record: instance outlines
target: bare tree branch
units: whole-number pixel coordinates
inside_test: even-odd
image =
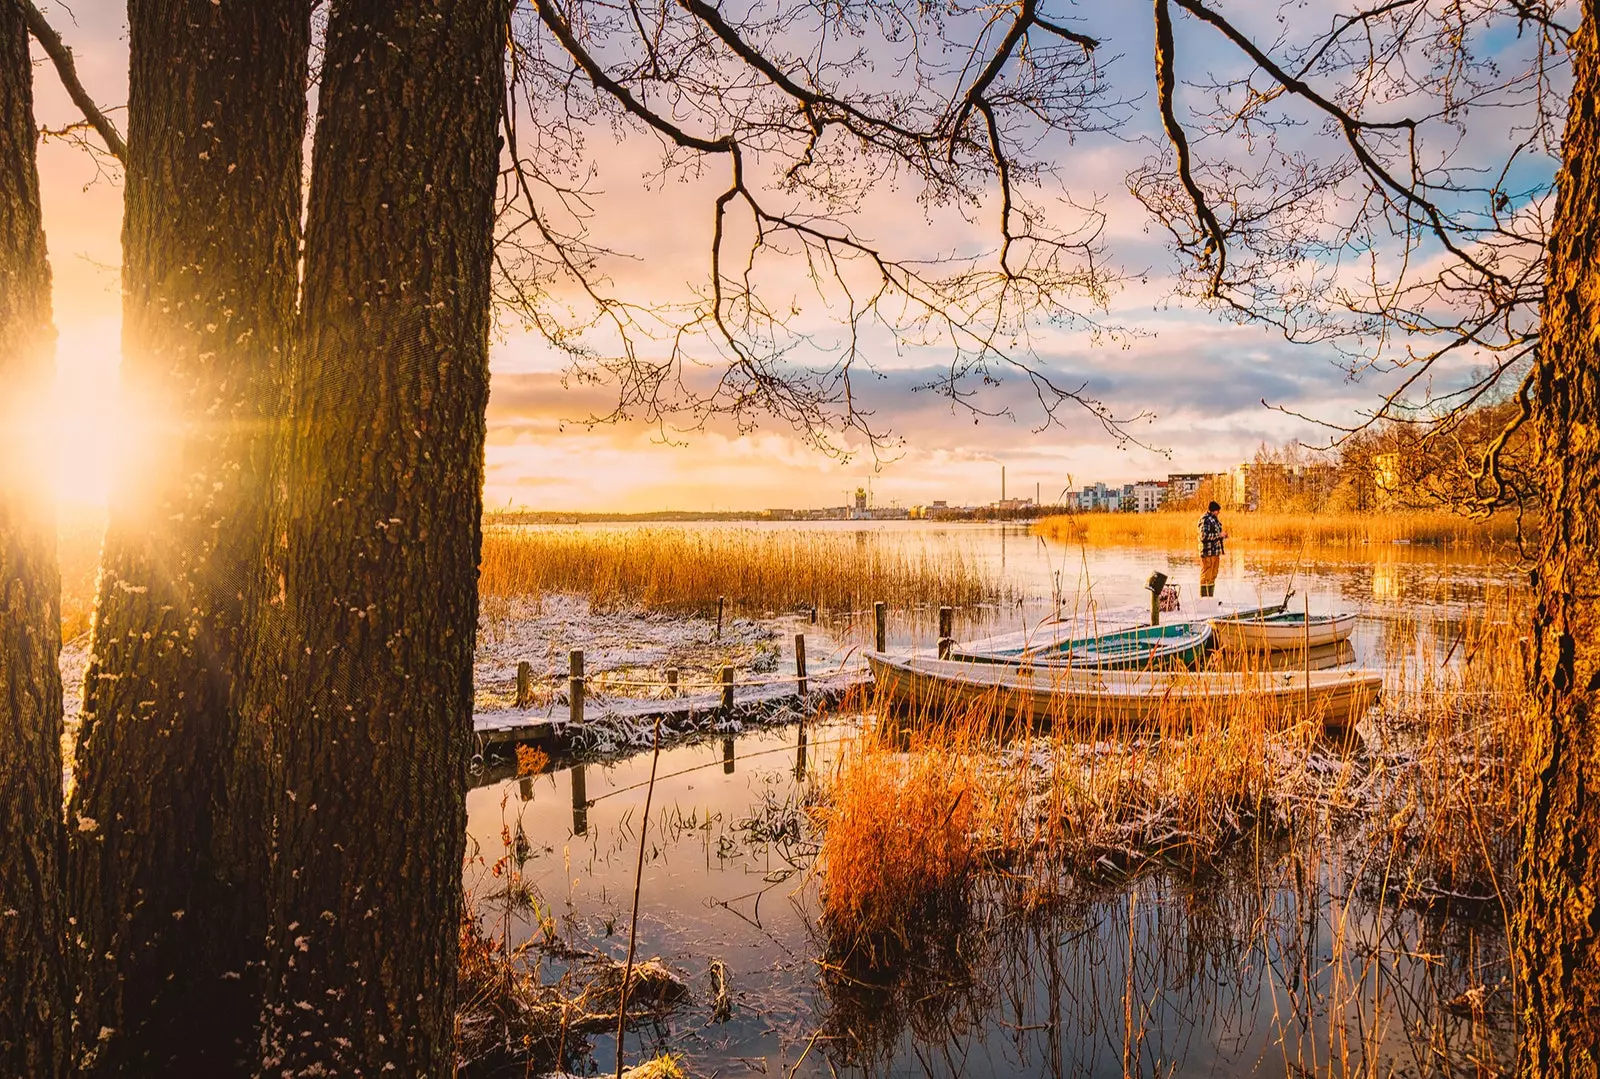
[[[108,151],[120,162],[126,162],[127,151],[126,144],[114,125],[84,87],[77,73],[71,49],[65,45],[60,35],[49,23],[31,0],[19,0],[28,29],[51,60],[63,85],[72,101],[103,141]]]

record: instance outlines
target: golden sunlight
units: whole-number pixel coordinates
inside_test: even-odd
[[[111,480],[127,429],[119,383],[120,346],[116,321],[105,320],[78,327],[62,327],[58,339],[54,393],[49,415],[43,418],[39,438],[40,459],[51,462],[53,490],[62,506],[104,506],[109,498]]]

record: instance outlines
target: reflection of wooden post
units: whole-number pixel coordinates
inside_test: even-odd
[[[887,607],[885,602],[874,602],[875,636],[875,649],[879,652],[886,652],[887,636]]]
[[[573,649],[569,655],[569,686],[570,720],[573,725],[582,725],[584,721],[584,698],[585,694],[584,655],[582,649]]]
[[[807,735],[803,720],[798,728],[798,734],[796,760],[794,773],[797,781],[803,779],[805,775],[807,758]]]
[[[734,673],[732,665],[723,665],[720,670],[720,680],[722,687],[721,707],[725,710],[732,710],[734,697],[733,677]]]
[[[517,664],[516,679],[516,708],[528,708],[532,702],[532,685],[531,664],[526,661],[522,661]]]
[[[733,774],[735,770],[735,746],[734,739],[730,737],[724,739],[722,744],[723,760],[723,770],[725,774]]]
[[[666,669],[666,679],[668,690],[668,696],[676,698],[679,694],[679,671],[676,667]]]
[[[720,640],[722,635],[725,601],[725,597],[719,594],[717,605],[716,639]]]
[[[803,699],[807,693],[807,675],[805,637],[803,633],[797,633],[794,638],[795,648],[795,660],[798,690],[798,695]]]
[[[572,830],[575,835],[586,835],[588,822],[588,801],[586,795],[586,779],[584,765],[578,764],[570,768],[571,784],[571,795],[573,819]]]
[[[528,802],[532,800],[534,795],[533,780],[534,776],[529,775],[520,776],[519,787],[519,799],[523,802]]]
[[[938,611],[938,625],[937,654],[940,659],[948,659],[952,649],[953,625],[953,609],[948,606],[941,606]]]

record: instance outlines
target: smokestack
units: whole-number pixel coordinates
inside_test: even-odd
[[[1040,491],[1041,485],[1039,481],[1036,481],[1036,486],[1035,505],[1036,507],[1040,505]]]
[[[1002,464],[1001,477],[1001,501],[1003,502],[1006,497],[1005,466]]]

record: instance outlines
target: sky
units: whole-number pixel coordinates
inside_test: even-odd
[[[881,332],[867,339],[877,375],[861,380],[861,399],[895,440],[877,457],[847,437],[848,460],[824,453],[778,422],[744,433],[715,420],[694,431],[630,422],[594,426],[583,419],[610,409],[606,390],[562,378],[566,359],[508,312],[498,320],[492,349],[485,504],[580,511],[729,510],[838,505],[854,487],[870,484],[877,504],[976,503],[999,498],[1003,465],[1009,495],[1053,500],[1070,487],[1232,467],[1265,443],[1326,442],[1329,432],[1269,405],[1339,423],[1376,404],[1381,381],[1351,382],[1329,348],[1288,344],[1271,329],[1234,324],[1176,298],[1171,256],[1141,207],[1127,194],[1126,175],[1151,152],[1134,138],[1060,146],[1061,166],[1077,199],[1090,193],[1104,200],[1108,246],[1130,277],[1097,317],[1129,332],[1097,339],[1081,326],[1037,324],[1030,340],[1057,382],[1079,385],[1119,417],[1149,416],[1129,426],[1135,441],[1112,439],[1088,413],[1065,410],[1060,424],[1042,429],[1024,381],[1006,378],[981,399],[985,410],[1013,409],[1013,417],[981,418],[917,387],[949,361],[937,344],[907,344]],[[67,499],[102,501],[122,420],[118,394],[120,184],[78,146],[47,139],[40,154],[45,224],[52,262],[58,343],[57,420],[59,485]],[[596,215],[634,256],[609,268],[616,294],[651,301],[685,296],[704,267],[711,176],[649,180],[659,148],[651,139],[600,127],[588,139]],[[70,6],[41,5],[74,50],[81,77],[97,100],[113,106],[126,99],[128,42],[120,4],[80,0]],[[971,250],[989,241],[980,225],[921,206],[901,191],[870,191],[872,238],[906,242],[911,250]],[[1147,79],[1151,45],[1148,6],[1133,5],[1117,30],[1114,69]],[[37,119],[48,128],[72,122],[76,115],[48,65],[35,67]],[[1149,97],[1130,90],[1129,131],[1149,130]],[[125,129],[125,110],[111,115]],[[791,358],[809,362],[803,347]]]

